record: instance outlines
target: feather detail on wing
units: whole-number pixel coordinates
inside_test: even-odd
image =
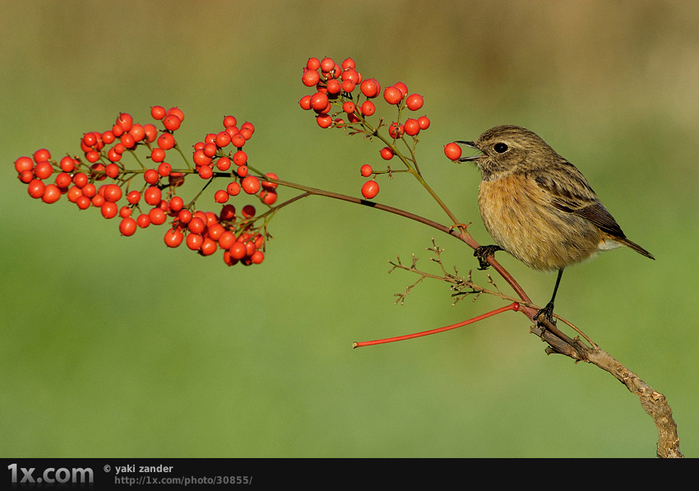
[[[655,259],[650,253],[637,244],[627,239],[617,222],[600,201],[580,171],[567,161],[562,161],[549,167],[544,171],[533,171],[530,175],[541,189],[548,194],[552,204],[560,210],[577,215],[589,221],[613,239],[631,248],[644,256]]]

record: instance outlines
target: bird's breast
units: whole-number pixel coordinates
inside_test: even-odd
[[[601,239],[599,229],[583,218],[555,207],[549,195],[530,178],[521,174],[510,174],[498,179],[482,181],[479,188],[479,209],[486,229],[499,246],[532,268],[546,271],[560,269],[589,258],[597,252]]]

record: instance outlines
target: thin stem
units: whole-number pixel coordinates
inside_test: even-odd
[[[411,334],[371,341],[359,342],[353,342],[353,348],[363,347],[373,345],[382,344],[421,337],[454,329],[477,322],[486,318],[511,310],[518,311],[520,306],[518,302],[515,302],[506,306],[475,317],[459,323],[448,326]]]

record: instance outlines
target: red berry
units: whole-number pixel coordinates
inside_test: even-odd
[[[368,79],[361,82],[360,87],[361,91],[365,97],[369,98],[373,98],[377,96],[380,92],[380,84],[374,79]]]
[[[229,198],[229,194],[224,190],[217,190],[214,196],[214,200],[218,203],[223,203],[227,202]]]
[[[154,119],[158,120],[162,120],[166,115],[167,114],[165,108],[161,106],[152,106],[151,109],[151,115]]]
[[[408,94],[407,85],[401,82],[397,82],[399,83],[394,84],[394,88],[395,87],[401,91],[402,95],[402,97],[404,97]]]
[[[18,174],[18,179],[22,182],[26,184],[28,184],[33,178],[34,180],[34,175],[32,171],[30,170],[26,170],[21,172]]]
[[[136,142],[143,140],[146,136],[144,127],[142,125],[138,124],[134,124],[128,133],[131,135]]]
[[[361,166],[360,171],[360,172],[363,177],[369,177],[373,172],[371,165],[365,164]]]
[[[147,214],[142,214],[137,217],[136,221],[139,228],[147,228],[150,224],[151,223],[150,216]]]
[[[62,172],[58,174],[57,175],[55,179],[55,184],[60,188],[67,189],[70,185],[72,181],[72,180],[71,176],[67,173],[66,172]]]
[[[49,162],[45,161],[39,161],[34,168],[34,173],[37,178],[42,179],[46,179],[50,177],[53,173],[53,167]]]
[[[76,186],[73,186],[69,188],[67,192],[67,196],[68,200],[75,203],[79,197],[83,196],[81,189]]]
[[[155,206],[159,204],[162,198],[162,193],[160,189],[156,186],[150,186],[145,190],[144,195],[144,200],[147,204]]]
[[[43,161],[48,161],[51,157],[51,155],[49,151],[45,149],[41,149],[36,151],[33,155],[34,161],[37,163]]]
[[[349,93],[353,92],[356,86],[355,82],[351,80],[343,80],[342,85],[342,91]]]
[[[173,132],[179,129],[181,125],[181,121],[179,117],[174,114],[168,114],[163,120],[163,126],[168,130]]]
[[[97,195],[97,190],[95,185],[91,183],[88,183],[82,187],[82,191],[84,196],[91,198]]]
[[[379,190],[379,185],[373,180],[367,182],[362,186],[361,191],[362,195],[367,199],[372,199],[378,194]]]
[[[241,125],[240,131],[246,139],[246,140],[250,139],[250,138],[255,131],[255,126],[251,123],[246,121],[242,126]]]
[[[159,164],[157,171],[160,176],[165,177],[169,176],[171,172],[172,169],[170,164],[165,162]]]
[[[188,248],[195,251],[200,249],[202,245],[204,240],[202,236],[194,233],[187,234],[186,243]]]
[[[203,148],[202,150],[205,156],[212,158],[216,155],[218,149],[215,143],[206,143]]]
[[[273,190],[277,188],[278,184],[273,182],[267,181],[262,181],[261,185],[264,189],[269,190]],[[274,173],[266,173],[265,176],[272,179],[277,179],[278,181],[278,176]]]
[[[430,121],[428,117],[424,116],[418,118],[418,122],[421,129],[424,130],[430,127]]]
[[[253,194],[257,193],[260,189],[260,182],[257,177],[253,176],[248,176],[243,179],[241,186],[244,191],[248,194]]]
[[[231,135],[229,135],[226,131],[222,131],[217,134],[216,138],[215,143],[217,147],[222,148],[226,147],[231,141]]]
[[[342,90],[341,82],[336,79],[332,79],[327,82],[327,92],[332,95],[336,95],[340,93]]]
[[[87,161],[91,163],[96,163],[99,159],[100,154],[96,151],[91,151],[85,154],[85,156]]]
[[[141,196],[139,191],[133,190],[135,191],[130,191],[127,196],[127,201],[131,204],[137,204],[140,200]]]
[[[87,147],[92,147],[96,145],[98,140],[97,139],[96,135],[93,133],[85,133],[82,139],[82,143]]]
[[[21,157],[15,161],[15,167],[16,171],[20,173],[26,171],[32,171],[34,167],[34,162],[31,158],[27,157]],[[70,157],[65,157],[61,160],[61,164],[64,159],[70,159],[72,163],[72,159]],[[65,172],[71,172],[68,170],[63,169]]]
[[[157,147],[152,149],[151,154],[151,160],[154,162],[158,163],[163,162],[166,156],[166,155],[165,151],[161,148]]]
[[[206,223],[201,217],[195,216],[188,224],[188,230],[193,233],[198,234],[202,234],[206,227]]]
[[[258,250],[254,252],[251,256],[251,260],[253,264],[259,264],[263,262],[264,258],[264,254],[263,252]]]
[[[312,57],[307,61],[306,68],[309,70],[316,70],[321,67],[320,66],[320,60],[317,58]]]
[[[182,224],[187,224],[191,221],[193,217],[192,213],[188,210],[187,209],[183,209],[178,213],[177,217],[178,221]]]
[[[155,207],[149,211],[148,215],[150,219],[150,223],[156,225],[160,225],[166,222],[167,218],[166,213],[160,207]]]
[[[354,113],[356,108],[354,103],[350,101],[346,101],[345,103],[344,101],[342,108],[344,112],[349,114]]]
[[[173,212],[178,212],[182,210],[184,206],[184,202],[182,198],[178,196],[173,196],[175,197],[172,197],[169,203],[170,210]]]
[[[445,154],[449,159],[454,161],[459,159],[462,154],[462,149],[458,144],[454,143],[450,143],[444,146],[444,150]]]
[[[107,156],[111,163],[112,162],[117,162],[121,160],[122,154],[118,153],[115,148],[112,148],[108,150],[108,154]]]
[[[318,93],[313,94],[311,98],[311,108],[318,112],[324,112],[329,105],[329,101],[327,95],[322,93],[316,92]]]
[[[413,94],[408,97],[406,101],[406,105],[410,110],[415,111],[420,109],[423,105],[424,101],[421,95],[417,94]]]
[[[152,124],[147,124],[142,128],[144,128],[145,136],[148,142],[150,143],[155,142],[158,135],[158,131],[156,127]]]
[[[174,228],[167,231],[164,238],[164,241],[167,246],[173,248],[178,247],[182,243],[184,239],[184,235],[179,228]]]
[[[229,183],[226,189],[227,193],[232,196],[236,196],[240,193],[241,189],[241,186],[236,181]]]
[[[247,141],[243,135],[239,132],[238,132],[231,137],[231,141],[232,145],[239,149],[242,148],[246,141]]]
[[[85,210],[90,207],[91,203],[91,200],[87,197],[83,195],[84,196],[80,196],[75,200],[76,204],[80,210]]]
[[[237,260],[241,259],[247,255],[247,250],[245,246],[242,242],[235,242],[230,248],[229,250],[231,257]]]
[[[389,127],[389,134],[392,138],[397,139],[402,137],[404,132],[404,126],[396,122],[393,122]]]
[[[223,120],[223,124],[224,128],[232,127],[237,125],[237,119],[233,116],[231,115],[227,115],[229,116],[225,116]]]
[[[274,204],[277,200],[278,199],[278,195],[276,191],[270,190],[263,190],[260,196],[264,203],[270,206]]]
[[[361,109],[361,111],[364,116],[370,116],[374,114],[376,109],[374,103],[371,101],[366,101],[362,104]]]
[[[320,67],[322,71],[327,73],[332,71],[335,67],[335,63],[332,59],[332,58],[327,57],[322,60],[321,59]]]
[[[389,147],[385,147],[380,150],[380,154],[383,159],[386,160],[391,160],[394,155],[393,150]]]
[[[212,161],[211,157],[206,155],[205,151],[200,149],[195,152],[193,156],[193,161],[197,167],[203,166],[207,166]]]
[[[216,252],[218,247],[215,241],[209,237],[205,237],[199,250],[202,255],[207,256],[212,254]]]
[[[350,69],[354,69],[356,66],[356,64],[354,60],[350,58],[346,58],[342,63],[342,69],[346,71]]]
[[[245,165],[247,162],[247,155],[245,151],[239,150],[234,154],[233,159],[233,163],[238,166]]]
[[[302,78],[302,82],[305,86],[310,87],[316,86],[320,80],[320,74],[315,70],[308,70],[304,72]]]
[[[81,172],[77,172],[79,173],[74,174],[72,179],[74,184],[78,187],[81,188],[88,184],[89,179],[86,174],[85,174]]]
[[[217,242],[221,236],[226,230],[220,223],[215,223],[207,228],[207,235],[212,239]]]
[[[226,250],[230,249],[232,245],[236,242],[236,238],[234,234],[228,231],[224,231],[218,238],[218,244],[221,248]]]
[[[133,124],[133,119],[130,114],[125,113],[121,113],[117,119],[115,124],[122,128],[124,132],[128,132],[131,128]]]
[[[44,194],[46,186],[41,180],[37,179],[33,179],[28,186],[28,192],[31,197],[37,199],[41,198]]]
[[[222,221],[230,221],[236,219],[236,211],[234,206],[230,204],[227,204],[223,206],[218,218]]]
[[[311,96],[309,95],[305,95],[307,96],[304,96],[300,99],[299,104],[303,110],[310,110],[311,108]]]
[[[182,122],[184,121],[185,117],[184,118],[184,113],[177,107],[171,107],[167,112],[168,115],[173,115],[177,116],[180,120]]]
[[[320,113],[316,118],[317,124],[322,128],[327,128],[331,126],[333,121],[331,116],[325,113]]]
[[[384,99],[390,104],[399,104],[402,99],[403,95],[399,89],[394,86],[389,86],[384,91]]]
[[[242,210],[241,212],[245,218],[249,218],[255,216],[256,212],[255,206],[251,205],[245,205]]]
[[[106,201],[101,205],[101,213],[105,219],[112,219],[118,215],[118,206],[114,203]],[[94,198],[93,203],[94,205]]]
[[[104,187],[103,195],[106,201],[114,203],[118,202],[122,196],[122,191],[121,187],[115,184],[109,184]]]
[[[147,169],[144,173],[144,179],[147,183],[152,185],[157,183],[161,177],[155,169]]]
[[[413,118],[408,118],[404,124],[404,132],[410,136],[415,136],[419,133],[420,129],[419,124],[417,120]]]
[[[164,150],[168,150],[174,147],[176,142],[172,134],[168,133],[163,133],[158,137],[157,142],[158,147]]]
[[[113,163],[112,163],[105,165],[105,175],[111,178],[116,178],[120,173],[120,168],[117,164]]]
[[[231,160],[227,157],[221,157],[216,161],[216,165],[219,170],[224,172],[231,168]]]
[[[104,131],[106,132],[102,133],[101,138],[103,143],[108,145],[113,143],[114,142],[116,138],[113,132],[111,131]]]
[[[132,236],[136,232],[137,228],[137,222],[132,218],[128,217],[121,220],[119,227],[120,232],[124,236]]]

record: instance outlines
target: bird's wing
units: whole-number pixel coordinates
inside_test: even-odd
[[[586,219],[605,232],[616,238],[625,239],[625,235],[616,221],[603,205],[587,182],[582,173],[573,165],[566,161],[562,161],[555,165],[549,166],[544,170],[533,171],[531,175],[537,184],[547,195],[554,206],[565,212],[574,214]]]

